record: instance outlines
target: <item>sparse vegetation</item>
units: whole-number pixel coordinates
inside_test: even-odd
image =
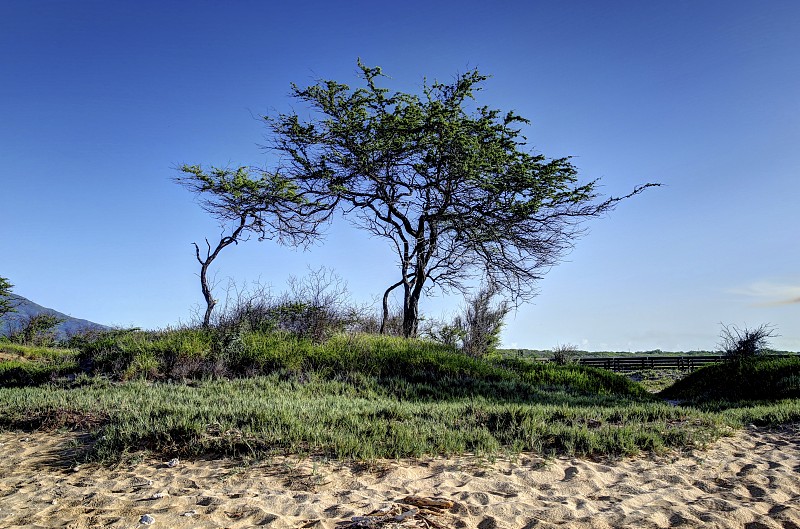
[[[376,328],[367,308],[357,306],[350,300],[346,283],[332,270],[323,267],[311,270],[308,275],[302,278],[290,277],[287,291],[277,296],[272,295],[269,290],[258,284],[252,291],[243,290],[237,291],[235,297],[216,318],[215,328],[230,333],[253,331],[268,332],[280,332],[301,339],[308,339],[315,343],[321,343],[336,333]]]

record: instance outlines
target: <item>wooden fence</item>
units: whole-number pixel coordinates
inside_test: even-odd
[[[597,357],[585,357],[578,359],[578,364],[621,372],[651,369],[683,369],[692,370],[706,365],[723,361],[725,357],[721,355],[693,355],[681,356],[649,355],[643,356]],[[787,357],[795,355],[773,355],[777,357]]]

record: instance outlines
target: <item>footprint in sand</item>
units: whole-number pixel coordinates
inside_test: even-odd
[[[498,526],[496,519],[490,516],[483,519],[478,525],[478,529],[496,529]]]
[[[748,474],[757,469],[757,466],[754,464],[746,464],[738,471],[736,475],[740,477],[746,476]]]
[[[760,487],[752,485],[747,485],[747,488],[752,498],[762,498],[767,495],[767,491]]]
[[[199,497],[196,504],[200,506],[213,506],[220,505],[224,502],[219,498],[205,496],[207,497]]]
[[[562,481],[567,481],[571,480],[579,473],[579,469],[575,466],[571,466],[571,467],[566,468],[564,472],[564,477]]]
[[[463,492],[457,497],[462,501],[472,503],[476,503],[482,506],[488,505],[490,501],[488,494],[481,492]]]

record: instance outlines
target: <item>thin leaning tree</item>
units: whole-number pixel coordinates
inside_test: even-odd
[[[328,209],[309,202],[290,181],[275,173],[269,173],[258,169],[239,167],[234,170],[226,168],[212,168],[207,171],[198,165],[181,165],[178,170],[183,174],[173,179],[180,185],[196,195],[202,208],[220,223],[223,232],[214,246],[206,237],[204,249],[194,242],[195,255],[200,267],[200,283],[206,306],[202,324],[205,329],[210,326],[211,316],[217,301],[213,296],[213,287],[208,278],[209,267],[225,247],[247,240],[254,235],[260,240],[275,240],[282,244],[305,246],[318,236],[318,227],[327,217]]]
[[[597,180],[581,183],[569,157],[551,159],[529,152],[520,127],[530,123],[518,115],[474,104],[474,97],[487,77],[474,70],[458,76],[450,83],[425,84],[421,95],[393,92],[378,85],[382,72],[358,62],[363,86],[355,88],[329,79],[305,88],[292,85],[292,96],[310,107],[310,117],[302,118],[295,112],[264,118],[271,130],[272,148],[283,155],[282,172],[303,196],[328,210],[340,210],[353,224],[375,236],[387,239],[396,254],[399,277],[384,293],[384,324],[388,313],[388,297],[394,289],[402,287],[403,332],[406,337],[417,334],[420,298],[434,288],[466,292],[477,277],[489,281],[515,303],[536,295],[536,282],[564,256],[584,230],[583,222],[612,210],[619,202],[657,184],[640,185],[623,197],[600,197]]]

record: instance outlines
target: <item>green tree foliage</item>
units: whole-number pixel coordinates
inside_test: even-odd
[[[396,255],[400,279],[384,295],[384,316],[390,290],[403,288],[403,331],[406,336],[416,335],[419,317],[418,304],[423,293],[435,287],[465,291],[477,276],[489,281],[517,303],[536,294],[536,281],[563,256],[582,232],[582,222],[610,211],[620,201],[656,184],[641,185],[624,197],[600,198],[597,180],[581,183],[569,158],[550,158],[529,152],[521,128],[530,122],[518,115],[474,104],[475,95],[487,78],[476,70],[457,76],[453,82],[425,84],[421,95],[393,91],[379,86],[382,71],[359,63],[362,86],[356,89],[330,79],[305,88],[292,85],[292,96],[311,109],[307,119],[294,112],[265,118],[272,131],[273,147],[282,155],[283,171],[305,198],[332,211],[339,208],[352,223],[375,236],[387,239]]]
[[[11,291],[14,285],[9,282],[7,278],[0,277],[0,317],[4,316],[15,311],[16,305],[11,298]]]

